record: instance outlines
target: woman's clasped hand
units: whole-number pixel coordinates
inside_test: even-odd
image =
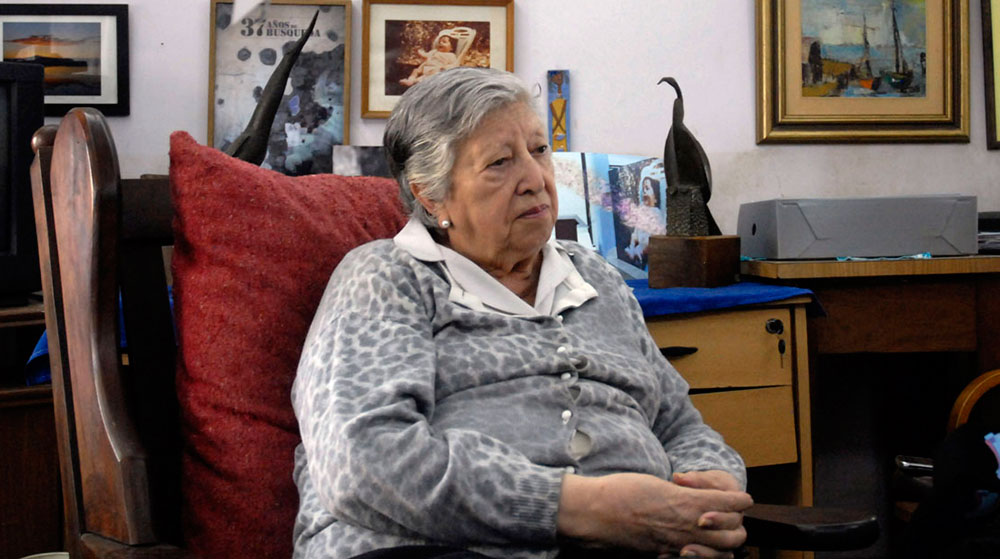
[[[742,526],[742,512],[752,505],[751,497],[741,490],[737,481],[725,472],[691,472],[675,475],[672,483],[650,475],[626,473],[591,478],[569,474],[564,480],[559,520],[560,532],[567,536],[598,547],[620,547],[662,553],[692,554],[701,557],[727,557],[728,551],[741,545],[747,536]]]

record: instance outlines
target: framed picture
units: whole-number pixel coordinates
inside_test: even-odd
[[[513,0],[363,0],[362,118],[387,118],[399,97],[406,89],[429,75],[459,65],[497,68],[513,71],[513,36],[514,31]]]
[[[234,22],[232,1],[212,0],[209,87],[208,136],[212,146],[224,150],[245,130],[258,103],[259,96],[284,54],[307,30],[315,14],[317,22],[290,72],[284,94],[275,114],[268,142],[268,149],[262,166],[290,175],[301,175],[332,172],[332,146],[349,143],[350,54],[351,0],[269,0]]]
[[[987,148],[992,150],[1000,149],[1000,143],[997,107],[999,106],[997,97],[998,89],[997,68],[996,63],[1000,61],[997,49],[999,45],[994,40],[994,36],[1000,41],[1000,0],[981,0],[984,64],[985,77],[984,75],[986,111]]]
[[[969,142],[969,0],[756,0],[757,18],[757,143],[802,142],[889,142],[912,141]]]
[[[648,278],[648,246],[651,235],[666,235],[666,185],[664,165],[661,158],[590,152],[553,152],[552,157],[559,202],[558,222],[565,222],[571,230],[575,224],[575,241],[594,249],[628,279]],[[568,236],[560,236],[560,226],[557,222],[557,238],[574,238],[571,231]]]
[[[0,4],[0,40],[3,46],[2,61],[40,64],[44,66],[44,106],[46,116],[62,116],[70,109],[77,106],[93,106],[108,116],[125,116],[129,114],[128,5],[122,4]]]

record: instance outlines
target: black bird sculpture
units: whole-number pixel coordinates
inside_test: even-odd
[[[708,159],[701,145],[683,123],[684,113],[682,91],[673,77],[664,77],[658,83],[668,82],[678,94],[673,105],[672,124],[665,143],[663,160],[666,168],[667,192],[667,234],[678,236],[697,236],[720,235],[721,233],[707,206],[711,193],[711,172]]]
[[[281,101],[287,80],[294,65],[307,40],[312,34],[319,11],[317,10],[306,30],[293,46],[283,57],[268,80],[257,105],[246,128],[226,149],[225,153],[239,159],[258,165],[263,161],[266,155],[270,133],[274,118]]]

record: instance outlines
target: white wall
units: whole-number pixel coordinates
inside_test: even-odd
[[[569,69],[572,81],[571,150],[661,155],[670,120],[673,90],[656,84],[661,76],[676,76],[685,93],[686,123],[706,149],[713,167],[714,189],[710,206],[724,232],[735,232],[737,209],[741,202],[780,197],[814,197],[952,192],[978,195],[980,210],[1000,210],[1000,191],[994,185],[1000,172],[1000,152],[986,151],[981,35],[979,1],[971,1],[971,144],[810,145],[762,146],[755,145],[755,110],[754,1],[747,0],[515,0],[515,72],[530,83],[543,83],[548,69]],[[167,170],[168,135],[172,130],[185,129],[201,142],[207,139],[209,0],[134,0],[130,1],[131,117],[110,118],[118,146],[123,177]],[[350,122],[351,144],[380,144],[384,119],[360,119],[361,0],[354,0]],[[94,0],[69,0],[65,3],[86,3]]]

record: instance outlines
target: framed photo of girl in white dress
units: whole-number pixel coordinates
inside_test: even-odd
[[[423,0],[363,0],[362,118],[386,118],[401,95],[412,85],[433,74],[458,66],[489,67],[513,71],[513,0],[457,0],[442,2]]]

